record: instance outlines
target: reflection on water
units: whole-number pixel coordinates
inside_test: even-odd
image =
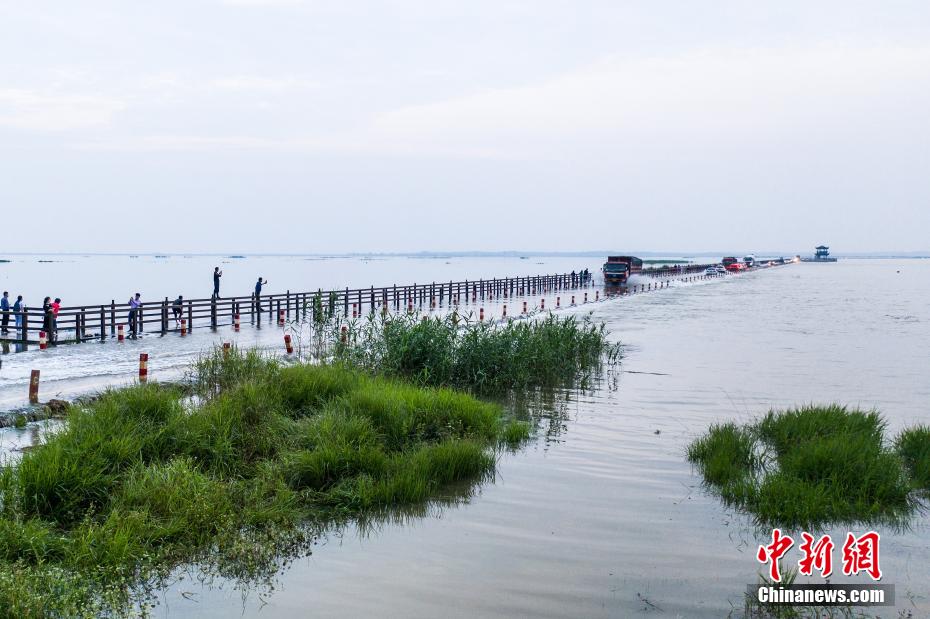
[[[369,512],[359,517],[332,516],[297,527],[261,533],[247,532],[230,547],[216,549],[199,562],[179,567],[158,583],[149,583],[137,592],[144,600],[159,599],[167,606],[176,606],[177,602],[167,598],[177,593],[186,602],[197,602],[215,595],[227,596],[230,592],[238,592],[243,610],[262,608],[271,603],[272,598],[285,581],[281,578],[301,560],[310,557],[316,548],[377,540],[384,532],[404,528],[415,528],[427,520],[440,521],[453,510],[461,509],[481,493],[483,485],[494,480],[487,478],[447,485],[431,501]],[[511,394],[506,401],[509,412],[515,417],[533,424],[536,434],[545,446],[558,441],[559,435],[567,429],[573,402],[586,394],[591,396],[599,387],[607,388],[607,374],[599,373],[589,379],[592,385],[585,390],[575,388],[539,389],[527,394]],[[503,448],[499,456],[518,457],[521,448],[509,449]]]

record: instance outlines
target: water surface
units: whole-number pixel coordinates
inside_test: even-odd
[[[500,457],[497,477],[463,505],[440,508],[429,516],[385,523],[364,533],[352,527],[328,536],[279,575],[274,590],[240,590],[219,578],[208,587],[186,579],[162,592],[156,615],[168,617],[303,616],[490,617],[611,617],[644,616],[720,617],[741,606],[743,593],[760,571],[753,554],[765,535],[705,491],[684,456],[686,445],[716,420],[748,421],[770,408],[831,401],[883,411],[891,434],[912,423],[929,423],[930,260],[845,260],[829,265],[801,264],[612,300],[569,311],[593,311],[627,347],[622,373],[607,377],[592,391],[571,394],[551,426],[546,424],[526,449]],[[915,617],[930,616],[930,530],[923,514],[906,533],[881,529],[883,581],[897,586],[898,610],[912,610]],[[277,341],[280,331],[243,329],[244,342]],[[74,365],[87,358],[70,351],[66,353]]]

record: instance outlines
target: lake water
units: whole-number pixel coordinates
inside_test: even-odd
[[[565,407],[525,450],[500,456],[497,476],[464,504],[436,510],[429,516],[382,524],[374,531],[350,528],[324,537],[309,556],[299,558],[279,575],[273,592],[241,590],[220,579],[207,586],[185,580],[162,592],[157,617],[444,616],[720,617],[742,608],[745,585],[756,582],[761,567],[753,556],[765,535],[705,491],[684,455],[687,444],[718,420],[748,421],[774,407],[831,402],[881,410],[892,433],[910,424],[929,422],[930,260],[844,260],[834,264],[799,264],[615,299],[566,311],[592,311],[626,347],[623,368],[590,392],[571,394]],[[912,611],[915,617],[930,616],[930,526],[922,514],[909,532],[880,529],[883,582],[896,585],[897,611]],[[27,367],[40,362],[74,375],[58,384],[65,391],[88,373],[97,381],[128,380],[144,340],[123,347],[107,344],[64,347],[40,357],[38,351],[5,356],[2,373],[15,376],[20,358]],[[459,275],[441,261],[396,260],[395,265],[417,265],[372,281],[485,277],[597,267],[595,260],[534,259],[527,261],[461,259]],[[192,338],[150,338],[150,350],[180,362],[195,348],[230,335],[203,331]],[[280,330],[244,328],[241,342],[277,346]],[[0,374],[0,398],[21,387]]]

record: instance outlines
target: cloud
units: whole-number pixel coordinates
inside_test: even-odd
[[[25,89],[7,88],[0,90],[0,127],[24,130],[48,132],[66,131],[96,127],[110,123],[114,116],[127,106],[122,100],[106,96],[52,93]]]
[[[832,127],[846,131],[877,116],[897,122],[921,121],[930,98],[930,47],[853,49],[824,47],[804,50],[760,49],[699,52],[672,57],[615,57],[577,71],[535,84],[514,88],[494,89],[434,103],[404,107],[380,115],[373,124],[374,137],[423,148],[433,145],[507,149],[517,144],[546,144],[557,149],[571,141],[587,142],[603,138],[678,136],[682,138],[751,134],[759,139],[793,130]]]
[[[767,48],[714,50],[667,56],[613,56],[569,72],[518,87],[486,89],[443,100],[388,109],[375,107],[354,119],[309,103],[323,87],[309,78],[293,75],[234,74],[200,79],[160,76],[154,83],[176,93],[173,98],[181,107],[220,94],[222,103],[208,123],[189,122],[186,134],[178,122],[164,135],[140,125],[138,133],[106,136],[73,145],[81,149],[125,151],[238,149],[516,160],[555,160],[569,153],[632,153],[650,149],[712,148],[720,144],[821,139],[849,141],[851,132],[915,135],[927,130],[923,112],[930,103],[930,47],[879,46],[863,48],[821,46],[804,49]],[[39,126],[43,118],[61,114],[55,126],[88,126],[113,114],[118,104],[92,106],[92,98],[75,97],[54,107],[47,99],[27,116],[23,95],[19,96],[20,126]],[[242,134],[241,109],[248,110],[248,134]],[[153,101],[152,95],[136,95],[132,106]],[[257,114],[250,111],[258,104],[278,112]]]
[[[250,75],[237,75],[218,78],[209,81],[208,85],[212,88],[225,91],[236,92],[255,92],[275,94],[291,91],[318,89],[322,87],[320,83],[315,81],[292,76],[273,77]]]

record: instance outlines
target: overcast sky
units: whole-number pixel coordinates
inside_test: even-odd
[[[930,5],[925,0],[729,2],[586,0],[391,0],[379,1],[265,0],[58,2],[0,0],[0,230],[0,252],[47,251],[208,252],[315,252],[537,249],[804,251],[824,242],[837,251],[930,250]]]

